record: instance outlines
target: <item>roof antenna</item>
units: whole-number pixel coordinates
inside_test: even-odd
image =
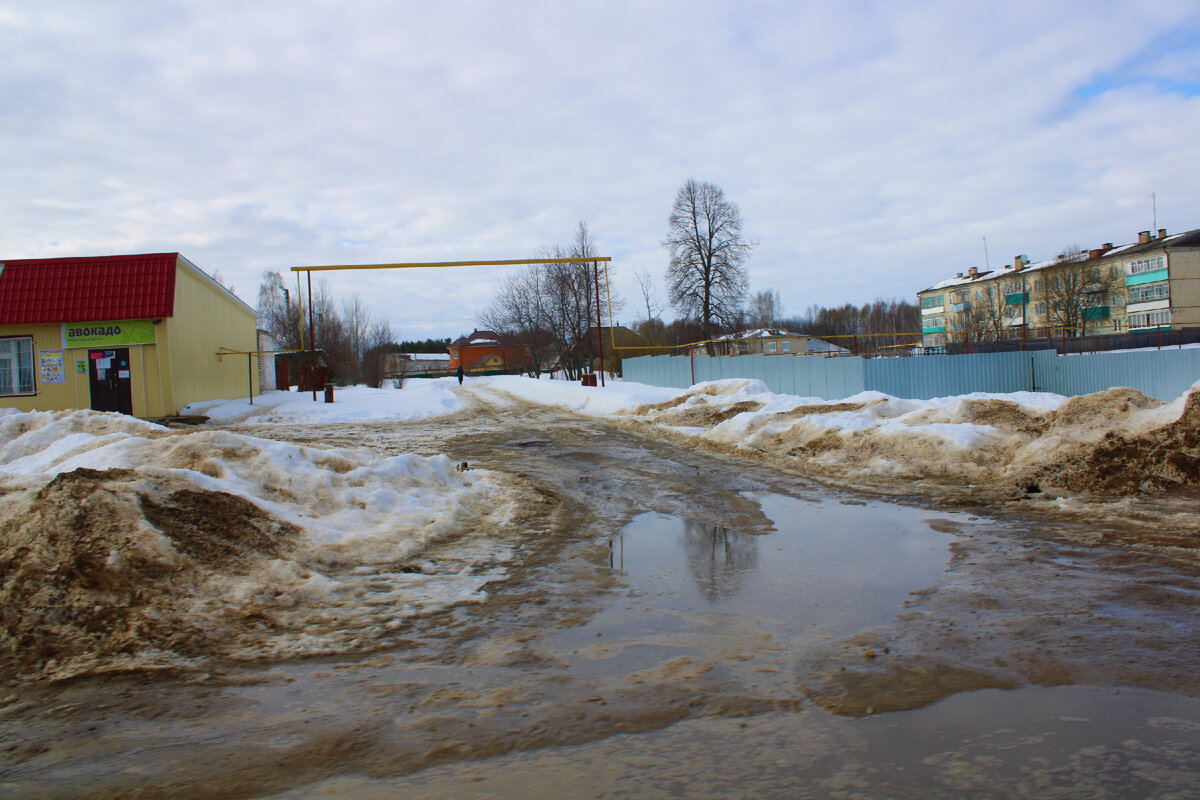
[[[1152,200],[1153,214],[1153,223],[1152,230],[1157,232],[1157,218],[1156,199],[1156,195],[1153,191],[1151,195]]]
[[[985,254],[985,268],[990,272],[990,262],[988,256],[987,244],[986,240],[986,236],[982,237]]]

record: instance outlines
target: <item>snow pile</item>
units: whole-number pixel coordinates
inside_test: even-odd
[[[864,482],[875,478],[928,480],[957,485],[988,484],[1004,492],[1041,482],[1075,490],[1134,491],[1158,490],[1200,480],[1200,472],[1190,466],[1195,460],[1194,426],[1184,411],[1189,395],[1167,405],[1126,387],[1074,398],[1045,393],[977,394],[915,401],[867,392],[837,401],[773,394],[759,381],[738,379],[702,383],[664,402],[647,404],[628,415],[634,424],[713,447],[772,460],[824,477]],[[1094,464],[1096,454],[1112,455],[1131,441],[1137,453],[1116,463]]]
[[[80,411],[0,415],[0,486],[6,501],[0,513],[0,615],[0,664],[21,673],[40,668],[46,676],[60,677],[89,671],[184,665],[188,656],[215,651],[234,658],[327,651],[367,644],[394,629],[402,617],[456,602],[481,600],[483,585],[502,576],[501,564],[512,554],[502,535],[521,492],[493,472],[458,472],[445,456],[377,458],[360,451],[315,449],[214,430],[180,433],[120,415]]]

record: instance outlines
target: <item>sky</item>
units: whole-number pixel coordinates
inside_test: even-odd
[[[751,291],[778,290],[787,315],[810,307],[905,297],[968,268],[1050,258],[1067,247],[1131,242],[1152,226],[1176,232],[1200,227],[1200,13],[1194,0],[1134,2],[634,2],[442,2],[0,0],[0,221],[0,259],[178,251],[255,306],[263,271],[278,270],[295,287],[291,266],[535,258],[585,222],[610,265],[613,292],[626,301],[616,320],[626,324],[647,315],[635,272],[649,273],[664,307],[667,221],[677,189],[689,178],[714,183],[741,209],[746,237],[757,243],[747,267]],[[463,335],[475,327],[506,269],[327,272],[328,289],[339,298],[355,294],[402,339]]]

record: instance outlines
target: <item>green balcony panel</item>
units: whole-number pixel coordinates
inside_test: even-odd
[[[1169,271],[1165,269],[1133,275],[1127,276],[1125,282],[1127,286],[1134,286],[1166,280],[1169,278]]]
[[[1110,317],[1110,308],[1107,306],[1099,306],[1097,307],[1083,308],[1082,315],[1084,319],[1106,319]]]
[[[1029,293],[1026,292],[1022,293],[1018,293],[1006,295],[1006,305],[1023,305],[1029,303]]]

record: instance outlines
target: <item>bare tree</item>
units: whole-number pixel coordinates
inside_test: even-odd
[[[278,272],[266,271],[259,289],[258,304],[259,326],[268,331],[278,348],[288,350],[299,349],[302,341],[301,326],[302,309],[299,297],[292,297]]]
[[[1088,263],[1088,255],[1077,246],[1071,246],[1059,255],[1054,266],[1048,268],[1042,282],[1042,295],[1051,335],[1062,334],[1071,336],[1086,335],[1088,322],[1099,312],[1092,311],[1108,305],[1118,283],[1111,273],[1105,273],[1098,265]]]
[[[664,308],[658,298],[654,284],[649,272],[635,270],[634,274],[639,284],[646,311],[645,321],[658,320]]]
[[[774,289],[755,293],[750,297],[748,311],[749,325],[759,328],[774,328],[778,319],[782,318],[783,308],[779,292]]]
[[[671,304],[683,313],[696,319],[700,323],[703,339],[711,340],[719,327],[729,326],[741,310],[748,286],[748,276],[743,266],[754,246],[742,236],[742,219],[737,205],[726,199],[723,190],[710,183],[688,179],[678,192],[668,222],[668,235],[663,244],[669,251],[670,259],[666,275]]]

